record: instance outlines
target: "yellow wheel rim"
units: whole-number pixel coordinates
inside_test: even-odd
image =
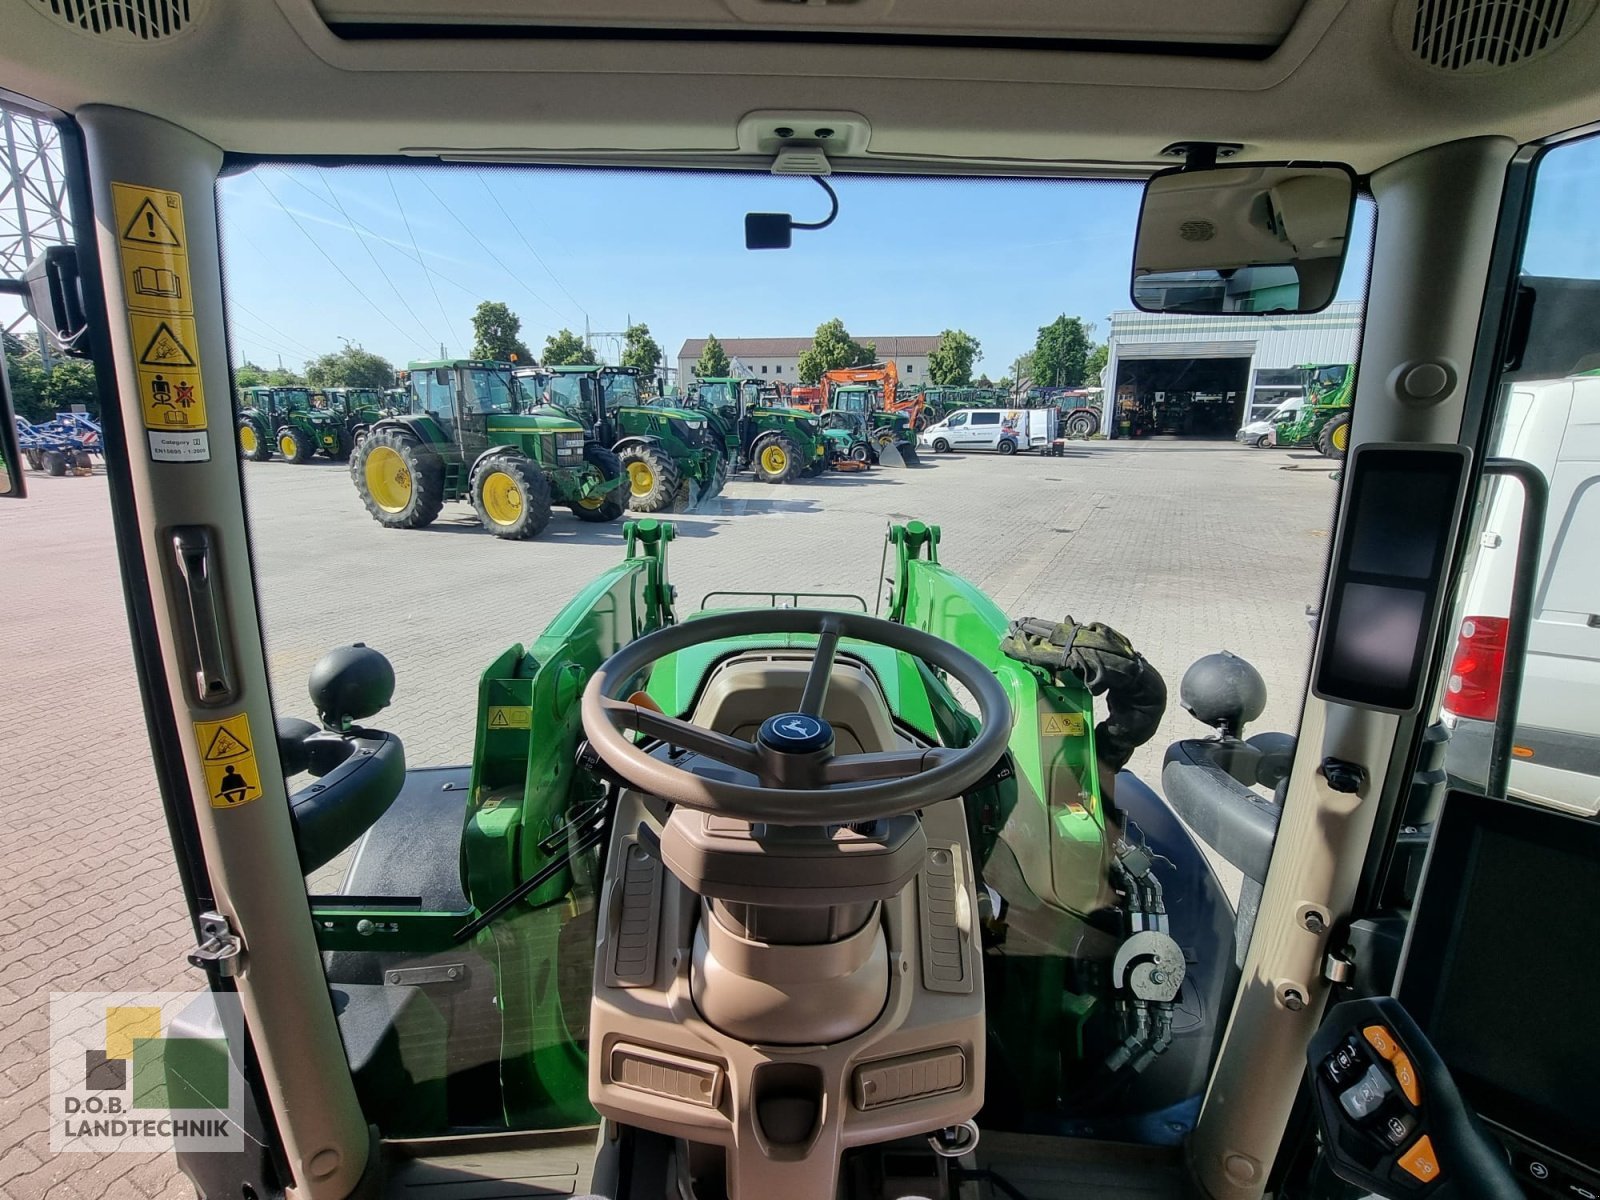
[[[627,464],[627,472],[629,477],[631,494],[635,497],[643,497],[649,495],[655,485],[655,476],[649,465],[642,461],[632,461]]]
[[[788,457],[784,449],[776,445],[771,445],[763,449],[761,456],[761,465],[768,474],[782,474],[787,467]]]
[[[594,510],[599,508],[604,502],[604,497],[589,497],[578,500],[578,505],[586,510]]]
[[[1331,442],[1334,448],[1342,452],[1347,449],[1349,438],[1349,424],[1345,423],[1336,428],[1331,437]]]
[[[240,427],[238,433],[240,447],[247,454],[253,455],[257,452],[259,441],[257,434],[253,426],[246,425]]]
[[[278,448],[281,455],[286,458],[291,457],[295,450],[295,441],[289,434],[285,433],[278,438]]]
[[[374,449],[367,458],[364,470],[368,490],[374,501],[384,511],[395,513],[403,511],[410,504],[412,493],[412,478],[401,455],[391,447],[381,446]]]
[[[523,513],[523,499],[518,481],[508,473],[496,470],[485,478],[482,488],[482,500],[484,511],[492,522],[501,526],[514,524]]]

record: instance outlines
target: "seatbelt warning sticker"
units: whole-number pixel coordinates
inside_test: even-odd
[[[1083,736],[1085,724],[1082,714],[1076,713],[1041,713],[1040,718],[1040,736]]]
[[[488,710],[488,728],[492,730],[531,730],[531,706],[490,706]]]
[[[239,807],[261,797],[260,777],[247,715],[241,713],[223,720],[193,723],[201,753],[209,800],[212,807],[222,809]]]
[[[118,231],[123,291],[130,327],[142,411],[152,460],[168,462],[210,461],[207,418],[195,324],[186,230],[180,193],[113,181],[114,217]]]

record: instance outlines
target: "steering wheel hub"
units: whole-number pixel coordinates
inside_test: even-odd
[[[826,751],[832,748],[834,737],[831,725],[821,717],[802,713],[785,713],[769,717],[759,728],[757,738],[760,745],[767,750],[789,754],[808,754]]]

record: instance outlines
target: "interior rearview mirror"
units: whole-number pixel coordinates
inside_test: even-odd
[[[1153,176],[1146,185],[1137,233],[1131,290],[1135,307],[1148,312],[1268,314],[1317,312],[1336,296],[1354,209],[1355,179],[1348,167],[1324,164],[1290,165],[1246,164],[1200,169],[1182,169]]]

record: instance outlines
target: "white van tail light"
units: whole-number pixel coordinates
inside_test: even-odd
[[[1468,616],[1462,620],[1452,661],[1443,702],[1444,709],[1457,717],[1493,721],[1498,712],[1505,661],[1508,620],[1502,617]]]

